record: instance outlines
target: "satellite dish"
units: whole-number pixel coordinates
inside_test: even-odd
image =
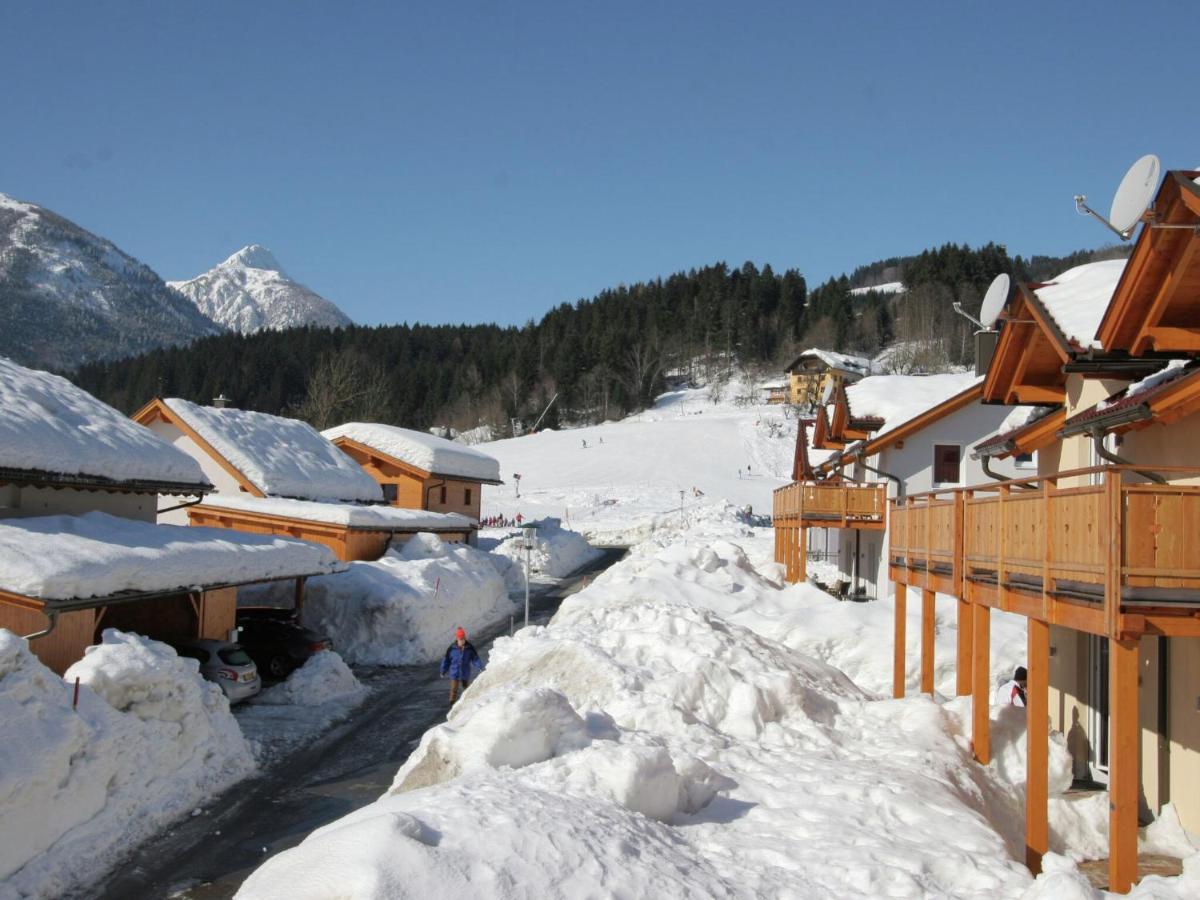
[[[991,330],[1008,299],[1011,282],[1009,274],[1000,273],[994,278],[985,294],[980,311],[980,322],[985,330]]]
[[[1160,171],[1160,161],[1156,155],[1148,154],[1136,161],[1123,178],[1114,197],[1109,218],[1110,224],[1119,232],[1125,235],[1131,234],[1153,199],[1158,183]]]
[[[833,381],[831,380],[827,382],[822,395],[821,404],[827,406],[832,401],[835,388]]]
[[[1161,166],[1157,156],[1148,154],[1136,161],[1125,174],[1114,196],[1109,218],[1105,218],[1088,206],[1084,195],[1075,195],[1076,210],[1082,215],[1091,215],[1115,233],[1123,240],[1130,240],[1134,230],[1152,202],[1158,182]]]

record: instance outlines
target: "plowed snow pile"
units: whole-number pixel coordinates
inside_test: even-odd
[[[806,645],[805,621],[813,618],[802,589],[782,587],[758,571],[735,543],[702,539],[645,547],[566,601],[551,624],[497,640],[487,667],[444,724],[429,731],[381,800],[313,833],[302,844],[269,860],[245,882],[239,898],[560,897],[1015,897],[1043,888],[1016,859],[1023,851],[1024,718],[1019,709],[995,710],[995,764],[984,769],[971,762],[968,740],[969,703],[875,699],[835,668],[792,647]],[[1107,811],[1056,799],[1052,817],[1052,848],[1069,853],[1078,840],[1094,840]],[[1069,755],[1058,741],[1051,752],[1051,786],[1060,790],[1070,781]],[[1156,896],[1181,897],[1196,885],[1184,877]],[[1079,884],[1069,860],[1054,877]]]
[[[0,628],[0,834],[0,897],[57,897],[77,886],[94,883],[118,858],[176,818],[187,813],[251,771],[254,759],[219,687],[200,678],[196,660],[180,659],[169,646],[134,635],[106,629],[102,641],[60,678],[34,658],[25,641]],[[78,709],[71,708],[74,678],[81,680]]]

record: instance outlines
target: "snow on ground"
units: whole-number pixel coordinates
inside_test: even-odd
[[[390,425],[357,422],[344,424],[321,432],[331,442],[344,437],[435,475],[464,477],[468,479],[499,480],[499,466],[495,459],[463,445],[431,434]]]
[[[478,449],[499,460],[505,485],[483,487],[483,516],[559,517],[567,527],[583,533],[593,544],[632,544],[675,519],[689,520],[705,508],[730,503],[769,516],[773,489],[790,482],[797,424],[778,406],[738,401],[755,394],[740,376],[726,385],[676,390],[660,396],[651,409],[618,422],[562,431],[546,430],[533,435],[478,445]],[[521,474],[519,486],[513,474]]]
[[[118,481],[142,480],[194,485],[209,483],[195,460],[60,376],[20,366],[0,356],[0,468],[95,476]]]
[[[261,763],[278,757],[346,716],[366,698],[368,690],[357,678],[339,654],[331,650],[315,654],[284,681],[267,688],[235,710],[235,715],[244,735],[255,749],[257,758]]]
[[[579,533],[563,528],[560,519],[548,518],[531,524],[536,524],[535,547],[530,551],[531,583],[541,583],[566,577],[600,556],[602,552],[594,547]],[[485,529],[480,532],[479,547],[490,552],[492,560],[504,575],[510,594],[524,590],[524,564],[526,556],[521,535],[513,529]]]
[[[397,665],[423,663],[439,659],[459,626],[470,632],[506,618],[514,609],[504,579],[488,553],[464,544],[444,543],[433,534],[418,534],[376,561],[350,563],[347,571],[338,575],[309,579],[303,614],[304,624],[328,635],[343,658],[354,664]]]
[[[200,678],[196,660],[181,659],[165,644],[112,630],[61,678],[39,662],[20,638],[0,628],[0,835],[0,897],[50,898],[95,881],[121,857],[145,839],[253,770],[255,762],[219,687]],[[74,678],[81,682],[78,709],[71,709]]]
[[[165,404],[205,441],[266,495],[324,501],[382,501],[382,488],[362,468],[305,422],[254,411],[203,406],[178,398],[167,398]]]
[[[662,532],[566,601],[550,624],[496,640],[488,666],[443,724],[429,731],[381,800],[313,833],[302,844],[271,859],[243,884],[238,898],[317,898],[338,891],[357,898],[445,896],[986,897],[1054,896],[1017,861],[1023,850],[1024,711],[1014,708],[993,709],[994,763],[980,768],[969,757],[969,698],[940,703],[933,698],[875,699],[831,666],[772,638],[783,612],[810,589],[780,585],[733,542],[713,538],[720,524],[714,519],[674,539]],[[1080,856],[1102,853],[1107,807],[1101,800],[1054,798],[1051,809],[1051,849]],[[1051,745],[1051,788],[1058,792],[1070,784],[1070,757],[1061,738]],[[806,617],[795,613],[789,635],[803,629]],[[1181,897],[1185,881],[1175,881],[1165,897]],[[1074,878],[1065,860],[1054,884]],[[739,534],[745,526],[728,517],[725,532]]]
[[[211,528],[160,525],[118,517],[97,511],[75,516],[64,515],[8,519],[0,523],[0,589],[43,599],[67,599],[106,596],[123,591],[162,591],[202,585],[238,583],[339,571],[342,567],[328,548],[304,541]]]

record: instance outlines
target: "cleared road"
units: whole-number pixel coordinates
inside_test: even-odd
[[[244,879],[269,856],[299,843],[311,831],[375,800],[390,787],[394,774],[429,728],[446,717],[448,683],[438,677],[436,663],[414,667],[355,669],[360,679],[373,688],[371,695],[353,714],[307,747],[301,748],[270,769],[208,801],[202,815],[188,819],[142,846],[104,883],[86,891],[86,896],[109,900],[174,897],[195,900],[232,897]],[[564,597],[580,589],[585,579],[615,563],[625,551],[616,548],[560,584],[538,592],[531,601],[532,619],[540,623],[547,621]],[[496,636],[507,633],[507,624],[472,640],[485,658]]]

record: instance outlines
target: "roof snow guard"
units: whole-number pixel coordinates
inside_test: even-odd
[[[1200,410],[1200,366],[1181,360],[1173,362],[1159,372],[1066,421],[1059,433],[1062,438],[1095,430],[1119,432],[1139,429],[1155,423],[1170,423]]]
[[[139,493],[198,494],[214,489],[192,458],[60,376],[24,367],[0,356],[0,481],[10,484]]]

